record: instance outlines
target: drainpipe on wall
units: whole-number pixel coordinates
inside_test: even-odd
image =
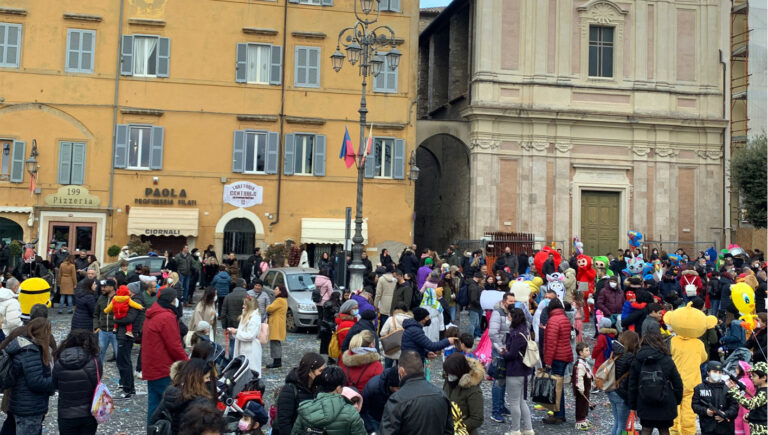
[[[116,132],[119,88],[119,82],[121,67],[123,17],[124,11],[124,0],[121,0],[118,27],[118,45],[114,86],[113,115],[113,132],[111,149],[110,172],[109,197],[108,212],[111,217],[113,213],[114,179],[115,171],[114,165],[115,153],[114,147]],[[110,237],[112,237],[114,233],[111,229],[110,232]]]
[[[279,223],[280,219],[281,190],[282,180],[282,173],[284,149],[284,133],[285,111],[285,87],[287,40],[287,22],[288,0],[284,0],[283,34],[282,55],[283,67],[281,73],[281,104],[279,117],[280,121],[279,128],[279,142],[280,146],[278,152],[278,164],[277,173],[278,177],[277,188],[276,209],[274,217],[274,221],[270,223],[270,233],[274,226]]]
[[[730,194],[730,179],[729,175],[730,165],[730,156],[731,150],[729,137],[730,125],[730,120],[726,118],[728,112],[727,108],[728,106],[727,99],[729,95],[727,91],[727,66],[723,56],[723,51],[720,49],[720,62],[722,66],[723,78],[723,118],[729,120],[723,130],[723,223],[724,248],[731,244],[730,212],[731,214],[730,205],[731,201]]]

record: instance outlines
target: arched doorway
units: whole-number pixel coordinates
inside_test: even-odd
[[[0,218],[0,240],[7,244],[14,240],[18,240],[23,241],[23,229],[20,225],[13,221],[9,219],[5,218]]]
[[[254,248],[256,231],[252,222],[244,218],[236,218],[229,221],[225,226],[224,231],[223,248],[222,257],[230,252],[234,252],[238,258],[251,256]]]
[[[416,162],[421,172],[415,186],[415,206],[414,240],[420,249],[429,248],[442,252],[455,240],[468,238],[469,230],[469,210],[470,176],[469,155],[466,145],[454,136],[446,134],[438,134],[425,139],[416,150]]]

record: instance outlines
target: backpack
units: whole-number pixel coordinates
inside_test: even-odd
[[[15,381],[16,379],[13,372],[13,361],[11,357],[4,348],[0,353],[0,390],[3,390],[11,388],[15,385]]]
[[[528,337],[521,333],[520,334],[527,341],[527,346],[524,354],[521,354],[523,364],[527,367],[532,368],[536,366],[540,360],[539,348],[536,342]]]
[[[333,332],[331,339],[328,346],[328,356],[331,358],[338,359],[341,355],[341,344],[338,337],[339,332],[347,331],[351,328],[347,327]]]
[[[462,283],[459,290],[457,297],[457,302],[460,307],[465,307],[469,305],[469,302],[468,287],[466,283]]]
[[[172,417],[165,405],[161,403],[162,408],[159,411],[160,413],[158,417],[152,424],[148,425],[147,430],[147,435],[172,435]]]
[[[469,435],[469,432],[463,420],[464,419],[461,410],[455,402],[451,401],[451,411],[453,420],[454,428],[454,435]]]
[[[317,304],[321,302],[322,298],[321,292],[320,291],[318,287],[314,287],[312,291],[311,297],[313,302]]]
[[[652,405],[658,405],[663,404],[666,392],[670,389],[669,382],[667,378],[659,366],[659,360],[645,359],[641,366],[638,385],[639,395],[640,400]]]

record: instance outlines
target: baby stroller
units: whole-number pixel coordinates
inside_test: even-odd
[[[225,434],[234,433],[239,433],[237,428],[238,422],[247,410],[250,402],[254,401],[263,407],[263,401],[262,397],[265,390],[265,386],[258,373],[249,369],[249,363],[247,358],[241,355],[233,359],[223,370],[217,382],[217,389],[218,409],[223,411],[225,422]]]

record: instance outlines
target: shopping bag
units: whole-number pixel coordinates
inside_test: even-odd
[[[635,422],[636,416],[634,411],[630,411],[630,413],[625,426],[624,430],[622,431],[622,435],[636,435],[637,433],[634,426],[635,426]]]
[[[475,355],[478,360],[484,365],[489,364],[492,358],[492,343],[490,339],[488,329],[486,329],[481,338],[475,350]]]
[[[96,366],[97,382],[97,386],[94,392],[91,408],[91,413],[98,423],[104,423],[109,420],[114,410],[113,402],[113,398],[106,385],[100,382],[100,377],[98,369],[98,362],[94,359]]]
[[[261,324],[258,339],[259,343],[263,345],[269,343],[269,327],[268,323],[265,322]]]
[[[558,375],[551,375],[555,380],[555,387],[556,395],[554,404],[544,404],[543,406],[547,409],[553,412],[558,412],[560,409],[560,403],[563,392],[563,377]]]
[[[531,398],[533,402],[545,405],[552,405],[557,403],[556,397],[557,395],[557,381],[550,371],[551,370],[541,369],[537,372],[534,382]]]

